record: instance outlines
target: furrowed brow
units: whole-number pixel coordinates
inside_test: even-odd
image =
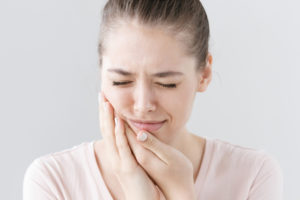
[[[152,74],[152,76],[161,78],[165,77],[176,76],[180,76],[184,74],[182,72],[172,71],[167,71],[165,72],[161,72]],[[108,69],[109,72],[113,72],[124,76],[132,76],[136,74],[134,73],[133,73],[126,71],[123,70],[118,68],[114,68],[112,69]]]

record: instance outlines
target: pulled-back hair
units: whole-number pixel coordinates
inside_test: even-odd
[[[197,60],[197,70],[202,69],[206,64],[206,60],[208,52],[209,32],[209,25],[206,13],[200,1],[198,0],[109,0],[106,4],[103,10],[98,48],[100,67],[102,67],[102,55],[105,50],[105,37],[109,32],[115,28],[117,28],[119,23],[124,21],[137,20],[140,24],[159,27],[164,29],[174,35],[178,39],[185,44],[187,54],[190,55],[195,56]]]

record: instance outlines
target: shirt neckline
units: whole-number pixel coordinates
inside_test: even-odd
[[[205,137],[205,146],[201,165],[197,175],[196,178],[194,185],[195,190],[197,199],[199,199],[201,192],[201,188],[202,190],[205,181],[206,173],[208,168],[209,158],[210,158],[209,154],[211,151],[211,145],[212,139],[206,136]],[[96,181],[101,191],[101,195],[103,196],[105,200],[114,200],[106,184],[105,184],[103,176],[101,172],[98,167],[98,164],[97,164],[95,152],[94,145],[96,141],[94,139],[91,143],[90,141],[89,149],[90,153],[90,158],[92,165],[93,172],[95,175]]]
[[[89,147],[90,155],[90,159],[92,164],[93,173],[95,176],[96,181],[98,185],[99,190],[100,188],[101,193],[100,195],[102,196],[104,200],[114,200],[106,184],[105,184],[103,176],[100,170],[99,170],[96,158],[94,147],[95,140],[91,141]]]
[[[210,161],[211,155],[210,155],[212,151],[213,139],[209,138],[210,137],[205,136],[205,146],[202,161],[200,168],[200,169],[196,178],[195,185],[194,183],[196,195],[196,199],[200,199],[200,196],[202,192],[205,181],[208,168],[209,163]]]

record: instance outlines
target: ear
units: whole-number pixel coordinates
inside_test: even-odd
[[[204,69],[200,72],[199,71],[198,78],[198,83],[197,92],[204,92],[207,88],[212,78],[212,57],[211,53],[208,53],[206,61],[206,65]]]

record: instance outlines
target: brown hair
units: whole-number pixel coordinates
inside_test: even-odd
[[[209,25],[206,13],[200,1],[198,0],[109,0],[106,4],[103,10],[100,31],[100,35],[98,47],[100,69],[102,66],[102,54],[105,48],[105,37],[108,32],[117,27],[119,22],[128,20],[137,19],[141,24],[146,25],[159,26],[169,31],[173,34],[186,45],[187,54],[195,56],[197,59],[197,70],[201,69],[206,66],[206,60],[208,52],[209,30]]]

